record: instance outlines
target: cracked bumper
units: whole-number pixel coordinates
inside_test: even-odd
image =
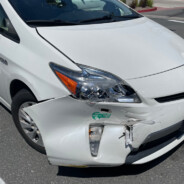
[[[143,103],[139,104],[101,103],[89,103],[76,100],[70,97],[66,97],[64,98],[50,100],[24,109],[32,118],[37,125],[41,133],[46,150],[49,162],[54,165],[73,166],[118,166],[126,163],[139,164],[148,162],[164,154],[181,143],[184,139],[183,133],[181,133],[172,140],[158,149],[152,151],[148,154],[142,154],[143,156],[137,159],[133,156],[129,158],[130,154],[134,152],[139,152],[140,147],[145,143],[160,139],[162,135],[166,136],[170,134],[174,131],[180,129],[180,125],[184,119],[184,100],[163,104],[154,103],[150,104]],[[89,143],[89,126],[92,124],[103,124],[104,128],[97,157],[92,157],[91,155]],[[95,112],[100,112],[107,108],[111,114],[110,118],[93,119],[91,115]]]

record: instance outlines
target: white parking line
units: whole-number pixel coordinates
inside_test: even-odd
[[[0,184],[5,184],[5,183],[0,177]]]
[[[184,24],[184,21],[174,20],[167,20],[171,22],[182,23]]]

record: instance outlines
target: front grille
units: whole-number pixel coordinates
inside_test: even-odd
[[[160,103],[171,102],[172,101],[184,99],[184,93],[179,93],[181,94],[177,94],[169,96],[157,98],[155,98],[156,101]]]

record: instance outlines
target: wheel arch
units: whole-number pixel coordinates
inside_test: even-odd
[[[10,94],[11,100],[20,90],[25,89],[27,89],[38,101],[38,99],[35,94],[31,88],[32,87],[30,87],[24,82],[18,79],[13,79],[15,80],[11,81],[9,91],[10,89]]]

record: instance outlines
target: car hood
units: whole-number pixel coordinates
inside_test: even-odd
[[[123,79],[131,79],[143,77],[167,71],[179,67],[184,64],[184,40],[171,31],[152,21],[144,17],[142,18],[126,21],[110,23],[87,25],[51,27],[38,27],[37,30],[40,35],[76,63],[87,65],[107,71],[117,75]]]

